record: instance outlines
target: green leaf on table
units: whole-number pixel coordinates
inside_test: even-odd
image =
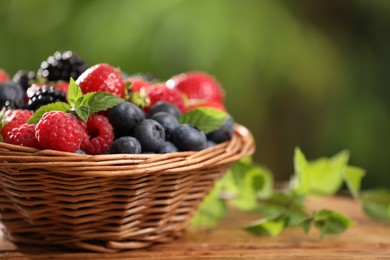
[[[285,224],[284,220],[274,219],[263,218],[255,222],[244,228],[247,231],[255,235],[260,236],[276,236],[280,234],[284,229],[285,228]]]
[[[365,213],[369,216],[375,219],[382,220],[390,221],[390,189],[383,188],[379,189],[368,190],[362,193],[362,206]]]
[[[67,103],[63,102],[54,102],[56,103],[52,103],[42,106],[38,109],[35,112],[30,118],[27,123],[31,124],[35,124],[39,122],[39,121],[46,112],[55,111],[69,112],[71,108]]]
[[[360,195],[361,181],[365,174],[365,170],[359,167],[349,166],[348,165],[343,174],[343,179],[352,195],[355,199],[358,199]]]
[[[196,214],[192,219],[192,225],[196,227],[208,228],[216,226],[220,220],[224,218],[227,213],[227,207],[225,202],[219,195],[221,191],[222,179],[216,183],[216,184],[210,193],[205,197],[203,201],[200,205]]]
[[[324,209],[314,213],[313,216],[313,221],[315,226],[320,230],[321,236],[322,238],[324,235],[331,234],[340,234],[353,225],[353,222],[346,216],[336,211],[328,210]]]
[[[188,124],[201,130],[206,133],[208,133],[219,128],[228,118],[230,116],[226,113],[218,109],[210,108],[198,108],[189,111],[185,113],[180,116],[179,120],[181,124]]]
[[[349,152],[343,151],[330,158],[322,158],[308,162],[299,148],[298,147],[295,151],[294,161],[295,173],[293,177],[294,189],[297,192],[303,194],[313,193],[323,195],[331,195],[337,192],[340,188],[342,186],[344,173],[347,167],[349,156]]]
[[[260,166],[253,163],[249,159],[244,159],[235,163],[231,168],[230,172],[232,180],[231,179],[232,184],[229,189],[227,186],[227,191],[236,194],[232,200],[233,205],[237,208],[244,211],[251,211],[255,210],[258,206],[258,199],[268,197],[272,194],[273,190],[273,181],[272,174],[265,168]]]

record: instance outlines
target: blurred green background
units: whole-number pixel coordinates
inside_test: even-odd
[[[0,67],[5,69],[12,75],[19,69],[37,70],[41,62],[57,50],[73,50],[81,56],[91,65],[104,62],[120,67],[128,73],[149,72],[164,80],[178,73],[193,70],[202,70],[213,74],[221,83],[226,91],[226,106],[236,120],[250,129],[256,138],[257,148],[255,160],[271,169],[278,180],[286,180],[293,172],[292,160],[294,147],[299,146],[309,159],[330,155],[347,148],[351,153],[350,163],[367,169],[363,187],[390,186],[388,135],[390,131],[390,91],[388,85],[390,78],[390,0],[342,0],[323,1],[301,0],[296,1],[268,0],[120,0],[113,1],[95,0],[0,0]]]

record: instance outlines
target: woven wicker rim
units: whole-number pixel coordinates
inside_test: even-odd
[[[4,143],[0,143],[0,167],[19,170],[33,168],[54,169],[58,172],[66,174],[78,175],[96,177],[125,177],[138,174],[166,173],[179,173],[190,170],[206,168],[211,165],[223,165],[237,160],[244,156],[252,154],[255,150],[255,146],[253,138],[250,132],[243,126],[236,124],[234,129],[234,133],[231,140],[197,152],[179,152],[164,154],[123,154],[89,155],[50,150],[41,150],[33,148]],[[115,166],[115,171],[113,171],[113,166]]]

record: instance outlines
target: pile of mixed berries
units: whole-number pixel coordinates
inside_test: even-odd
[[[224,93],[219,83],[211,76],[203,72],[190,72],[176,75],[164,82],[146,74],[135,74],[128,76],[108,64],[97,64],[89,67],[78,55],[70,51],[55,53],[42,62],[37,72],[33,71],[20,70],[11,79],[5,71],[0,68],[0,100],[1,138],[7,143],[43,149],[47,149],[95,155],[100,154],[112,154],[167,153],[181,151],[198,151],[231,139],[233,132],[234,119],[226,112],[224,105]]]

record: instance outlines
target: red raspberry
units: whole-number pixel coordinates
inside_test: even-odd
[[[107,64],[98,64],[91,67],[81,74],[79,78],[75,81],[81,87],[83,94],[91,92],[108,92],[116,95],[124,99],[125,93],[125,85],[120,73],[118,70]]]
[[[0,82],[5,82],[10,80],[10,78],[8,74],[5,70],[1,69],[0,70]]]
[[[1,135],[2,135],[4,139],[6,137],[8,132],[9,132],[14,128],[18,127],[23,124],[27,122],[33,113],[33,112],[29,110],[17,109],[15,110],[10,110],[6,112],[5,119],[9,123],[6,123],[3,127],[1,131]]]
[[[183,92],[190,99],[202,99],[210,101],[214,101],[223,104],[224,100],[224,93],[222,88],[220,84],[211,76],[203,72],[189,72],[174,76],[170,80],[166,81],[169,88],[176,88]]]
[[[143,109],[147,112],[148,112],[153,105],[160,101],[165,101],[171,103],[175,105],[179,108],[180,111],[183,111],[184,107],[184,98],[182,93],[177,89],[169,89],[165,83],[156,83],[156,84],[148,86],[142,87],[137,91],[138,90],[133,90],[133,91],[141,93],[141,96],[145,91],[146,96],[149,98],[150,102],[149,106],[148,106]]]
[[[52,111],[44,114],[36,126],[36,136],[39,142],[43,148],[64,151],[73,152],[79,149],[83,140],[85,136],[85,132],[80,125],[77,120],[70,114],[58,111]]]
[[[189,105],[185,107],[183,112],[188,112],[186,111],[192,110],[198,108],[206,107],[207,108],[213,108],[218,109],[222,111],[226,112],[226,109],[224,105],[218,102],[212,101],[208,101],[204,102],[196,102],[193,104]]]
[[[80,149],[84,151],[88,154],[93,154],[93,155],[105,153],[109,148],[113,142],[114,138],[114,133],[113,128],[108,119],[104,116],[100,114],[93,114],[88,118],[87,125],[87,130],[88,136],[83,141]]]
[[[14,128],[9,132],[5,138],[5,142],[8,143],[18,145],[26,146],[36,148],[41,148],[41,147],[35,135],[35,125],[33,124],[29,124],[25,123],[27,124],[23,124],[18,127]]]

